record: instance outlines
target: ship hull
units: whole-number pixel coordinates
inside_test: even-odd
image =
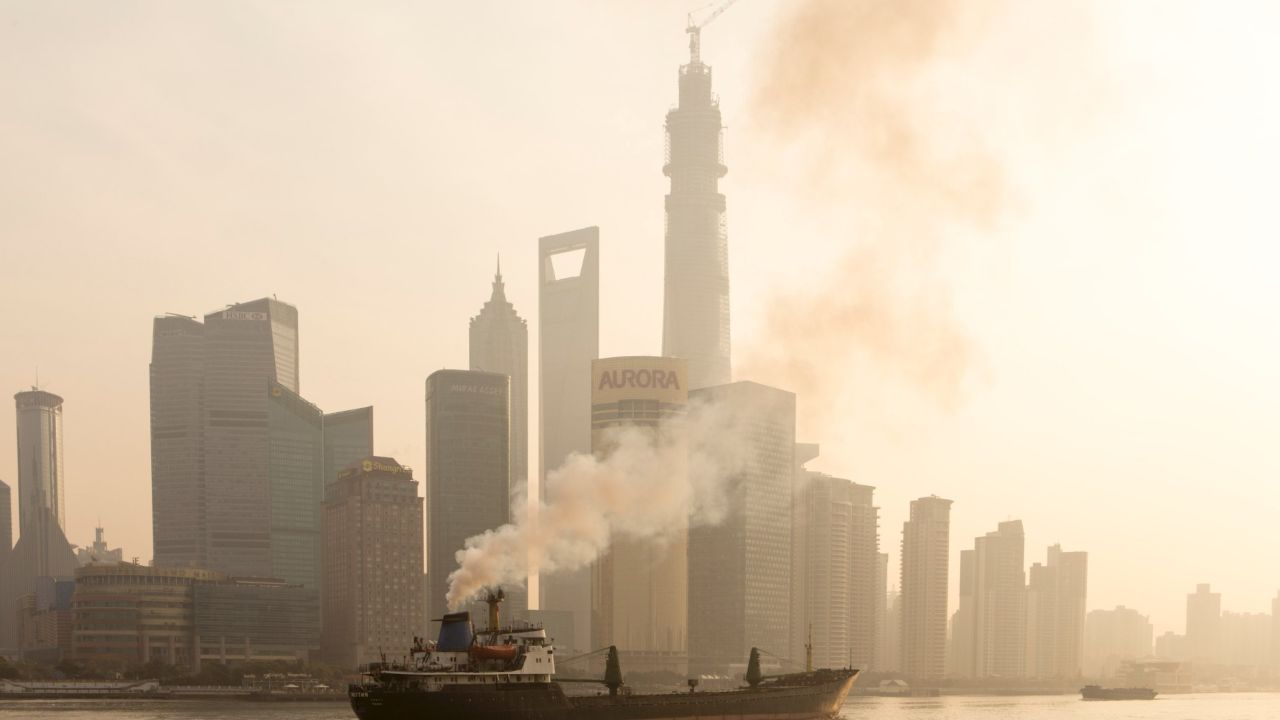
[[[821,671],[792,677],[788,682],[764,684],[757,688],[723,692],[675,693],[660,695],[632,695],[568,697],[555,682],[508,687],[490,685],[473,687],[459,686],[435,692],[395,690],[374,685],[354,686],[351,692],[352,707],[359,720],[687,720],[805,720],[834,717],[841,708],[856,677],[856,671]]]
[[[1154,699],[1157,695],[1156,691],[1146,688],[1103,688],[1095,686],[1089,686],[1081,689],[1082,699],[1088,701],[1150,700]]]

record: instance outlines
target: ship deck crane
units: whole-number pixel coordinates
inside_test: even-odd
[[[725,12],[729,8],[738,0],[722,0],[714,10],[699,22],[695,22],[695,13],[715,5],[713,2],[688,14],[686,31],[690,36],[690,64],[695,65],[701,64],[700,55],[700,31]]]

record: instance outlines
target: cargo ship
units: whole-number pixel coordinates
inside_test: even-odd
[[[1089,701],[1118,700],[1153,700],[1158,693],[1153,689],[1147,688],[1106,688],[1096,685],[1088,685],[1081,689],[1082,699]]]
[[[759,651],[752,649],[743,688],[724,691],[698,691],[692,680],[689,691],[660,694],[635,694],[624,684],[616,648],[609,648],[603,679],[574,681],[597,682],[608,691],[586,696],[566,694],[555,676],[555,651],[542,627],[528,624],[499,624],[500,592],[488,594],[488,627],[477,632],[467,611],[444,615],[436,642],[416,637],[407,663],[374,663],[367,668],[362,682],[348,686],[352,709],[360,720],[658,720],[711,717],[763,720],[802,720],[834,717],[840,710],[859,672],[855,669],[821,669],[767,677],[760,672]]]

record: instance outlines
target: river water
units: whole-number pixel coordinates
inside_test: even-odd
[[[1078,718],[1106,720],[1280,720],[1280,693],[1246,693],[1242,694],[1197,694],[1162,696],[1153,701],[1083,702],[1076,696],[894,698],[852,697],[841,715],[851,720],[1062,720]],[[0,720],[204,720],[353,720],[354,714],[342,703],[265,704],[239,701],[0,701]]]

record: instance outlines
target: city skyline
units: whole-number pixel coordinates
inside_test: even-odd
[[[338,143],[371,119],[354,110],[264,155],[272,202],[254,203],[231,189],[262,140],[253,132],[232,136],[229,168],[194,188],[159,180],[187,176],[160,158],[173,153],[206,170],[222,167],[207,149],[211,128],[160,99],[168,79],[145,72],[123,87],[161,118],[175,118],[194,130],[145,140],[120,123],[116,104],[87,114],[71,131],[100,152],[75,160],[62,140],[27,119],[16,120],[13,139],[37,149],[19,152],[5,186],[22,209],[2,221],[5,238],[43,238],[43,243],[6,241],[6,256],[31,272],[7,274],[2,299],[23,312],[4,321],[5,362],[0,378],[12,392],[30,385],[39,365],[42,386],[67,398],[69,541],[87,545],[99,519],[129,556],[149,557],[146,418],[147,323],[158,309],[195,314],[228,299],[278,294],[306,311],[300,327],[310,399],[322,407],[376,406],[379,450],[421,467],[420,382],[434,368],[466,366],[464,323],[497,250],[510,258],[509,298],[536,325],[535,239],[563,228],[601,225],[601,355],[658,353],[661,298],[661,119],[684,48],[682,4],[662,3],[661,11],[599,10],[617,47],[583,37],[505,78],[492,77],[492,94],[532,100],[513,88],[533,77],[552,78],[545,92],[585,118],[537,114],[460,180],[480,185],[509,169],[496,192],[522,196],[519,219],[499,218],[477,229],[476,211],[493,207],[474,193],[457,198],[461,216],[414,209],[420,197],[445,189],[406,166],[393,166],[410,181],[381,198],[356,197],[378,208],[372,227],[339,200],[355,181],[302,182],[294,195],[277,190],[291,183],[290,158]],[[958,543],[1010,515],[1026,520],[1031,544],[1089,548],[1091,554],[1090,607],[1130,606],[1150,615],[1158,630],[1181,629],[1185,588],[1206,580],[1223,592],[1225,609],[1265,611],[1279,579],[1249,576],[1240,563],[1218,563],[1214,552],[1269,531],[1260,503],[1246,502],[1276,470],[1263,450],[1274,426],[1277,388],[1264,369],[1276,365],[1280,350],[1259,328],[1274,305],[1252,237],[1218,231],[1208,217],[1233,215],[1235,201],[1210,193],[1188,225],[1217,243],[1211,256],[1194,235],[1144,231],[1144,242],[1117,246],[1078,233],[1048,232],[1054,252],[1033,243],[1013,261],[988,245],[952,266],[959,309],[983,350],[985,368],[953,411],[871,400],[851,411],[855,428],[884,421],[856,442],[841,422],[802,437],[824,443],[819,469],[877,487],[885,529],[899,526],[908,499],[933,492],[955,499],[952,532]],[[733,302],[739,348],[770,342],[759,321],[771,301],[798,288],[797,277],[837,255],[844,239],[824,233],[806,198],[764,179],[768,155],[787,148],[752,119],[758,98],[752,52],[772,47],[763,35],[778,11],[744,4],[706,33],[703,54],[716,70],[734,170],[724,181],[734,207]],[[78,64],[52,83],[87,108],[118,75],[172,49],[151,39],[116,64],[96,62],[101,48],[76,49]],[[433,56],[396,34],[388,46],[348,72],[372,75],[402,62],[409,77],[422,77]],[[424,268],[421,282],[357,294],[334,292],[371,261],[397,268]],[[512,147],[542,139],[563,172],[554,191],[541,193],[532,166],[511,168]],[[27,10],[34,39],[4,35],[6,47],[40,58],[40,39],[75,44],[57,30],[61,16],[53,10]],[[600,113],[565,59],[582,54],[594,55],[626,91],[606,87]],[[196,26],[203,11],[144,19],[216,52],[225,38]],[[264,87],[228,90],[219,68],[202,75],[197,105],[223,96],[254,101]],[[1087,195],[1085,207],[1051,208],[1016,234],[1022,240],[1067,215],[1086,216],[1107,204]],[[1170,532],[1175,518],[1193,510],[1208,514],[1208,548]],[[410,161],[467,167],[447,149],[410,139]],[[41,305],[25,301],[56,270],[69,276],[64,301]],[[355,23],[343,52],[365,51],[386,27],[369,18]],[[421,334],[399,358],[363,349],[388,338],[404,338],[406,326]],[[267,72],[312,108],[328,107],[297,86],[296,66]],[[1217,478],[1224,457],[1232,483],[1207,506],[1197,483]],[[781,377],[737,375],[798,392],[801,416],[819,399]],[[358,183],[380,174],[338,148],[339,167]],[[1129,549],[1107,525],[1158,533],[1145,547]],[[336,248],[331,270],[297,252],[313,240]],[[269,103],[262,130],[292,129],[298,118]],[[148,159],[136,171],[110,170],[102,162],[129,152]],[[0,447],[0,476],[18,491],[13,447]],[[0,79],[22,97],[48,98],[9,70]],[[497,37],[511,40],[528,10],[498,20]],[[198,258],[167,245],[176,239],[220,248]],[[1065,196],[1079,199],[1084,169],[1069,164]],[[387,88],[375,85],[356,97],[375,105],[394,99]],[[306,219],[300,209],[327,205],[328,231]],[[1162,184],[1153,189],[1175,207],[1187,187]],[[777,241],[783,236],[800,261],[777,262]],[[996,290],[980,291],[965,269],[971,262]],[[314,35],[293,35],[304,57],[315,57]],[[413,139],[409,128],[392,124],[383,135]],[[146,277],[123,291],[106,278]],[[1235,211],[1228,230],[1260,219]],[[23,182],[44,172],[57,172],[55,184]],[[1085,150],[1124,145],[1109,134]],[[409,109],[427,108],[426,94],[404,100]],[[1104,240],[1135,225],[1122,217]],[[56,219],[40,210],[53,204],[71,219]],[[377,163],[391,163],[386,145],[378,145]],[[1213,353],[1187,352],[1191,337]],[[1022,306],[1015,314],[991,310],[1002,303]],[[272,49],[259,38],[249,56]],[[579,140],[601,156],[581,157]],[[467,242],[420,242],[434,236]],[[1131,270],[1144,273],[1135,292]],[[0,436],[14,434],[6,416]],[[1012,175],[1030,170],[1015,160]],[[1276,545],[1268,534],[1255,547]]]

